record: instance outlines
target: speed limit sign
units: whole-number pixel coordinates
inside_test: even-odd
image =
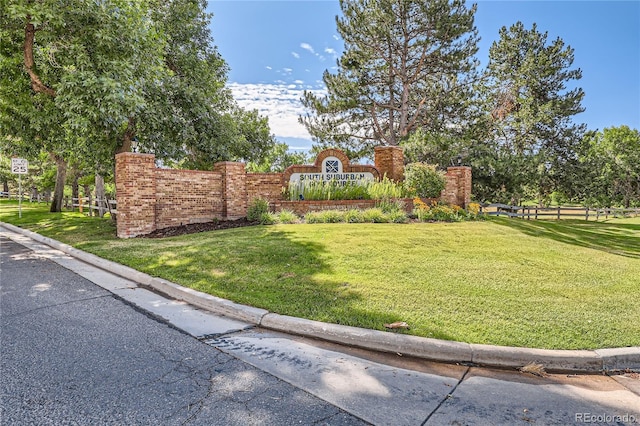
[[[11,172],[15,174],[27,174],[28,172],[28,162],[26,159],[18,158],[12,158],[11,161]]]

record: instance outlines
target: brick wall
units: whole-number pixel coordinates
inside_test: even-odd
[[[471,197],[472,179],[472,174],[471,167],[463,166],[451,167],[447,168],[446,179],[446,186],[441,196],[446,202],[466,208],[469,205]]]
[[[203,222],[209,222],[217,218],[223,217],[222,191],[222,177],[221,173],[201,171],[156,169],[155,173],[156,185],[156,214],[155,218],[157,229],[185,224]]]
[[[115,181],[118,202],[117,227],[117,236],[123,238],[128,238],[149,233],[156,229],[155,224],[156,187],[155,174],[155,155],[146,154],[121,153],[116,155]]]
[[[123,153],[116,155],[116,186],[118,206],[117,225],[117,236],[123,238],[129,238],[149,233],[157,229],[184,224],[210,221],[216,218],[225,219],[238,219],[246,216],[248,203],[255,198],[266,198],[274,211],[286,209],[302,215],[309,211],[328,209],[370,208],[375,206],[376,200],[308,201],[287,201],[283,199],[282,188],[287,186],[289,178],[293,172],[315,172],[323,159],[332,156],[340,158],[348,172],[370,172],[379,178],[385,173],[389,178],[399,181],[403,178],[402,148],[396,147],[376,147],[376,166],[350,165],[345,155],[337,150],[328,150],[320,153],[314,166],[293,166],[283,173],[245,173],[245,164],[230,162],[217,163],[212,171],[169,170],[155,168],[155,156],[150,154]],[[452,204],[467,207],[470,201],[471,189],[471,167],[449,167],[446,176],[447,182],[441,198]],[[413,210],[413,202],[408,198],[404,203],[408,212]]]
[[[248,203],[257,198],[269,200],[271,205],[282,199],[283,177],[283,173],[248,173],[246,177],[247,199]]]
[[[385,174],[390,179],[399,182],[404,179],[404,163],[403,150],[401,147],[393,146],[381,146],[374,148],[375,154],[375,166],[379,171],[382,178]]]
[[[214,171],[219,172],[222,176],[222,217],[226,219],[235,220],[246,216],[247,206],[247,193],[245,165],[243,163],[229,162],[221,162],[214,165]]]

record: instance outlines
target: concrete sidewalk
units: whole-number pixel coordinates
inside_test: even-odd
[[[111,292],[130,291],[138,285],[166,295],[176,300],[175,304],[185,303],[223,316],[230,323],[221,325],[221,330],[235,327],[239,329],[249,326],[257,326],[271,330],[313,338],[364,349],[408,356],[433,361],[514,369],[533,363],[542,364],[547,371],[555,372],[588,373],[631,370],[640,372],[640,347],[593,350],[548,350],[471,344],[433,339],[325,323],[276,314],[265,310],[242,305],[181,286],[163,279],[153,277],[117,263],[106,260],[30,231],[0,221],[0,228],[4,227],[6,236],[22,244],[29,243],[23,237],[45,244],[70,256],[119,276],[136,284],[125,284],[122,288],[114,287]],[[144,306],[144,299],[150,297],[139,292],[140,303]],[[202,333],[195,329],[192,334],[198,337],[204,337]]]

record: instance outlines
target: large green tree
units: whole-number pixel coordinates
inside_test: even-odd
[[[310,112],[299,120],[305,125],[319,147],[339,146],[353,159],[371,154],[373,146],[382,145],[396,146],[418,129],[428,132],[445,133],[461,130],[467,123],[466,113],[469,106],[470,77],[477,64],[474,59],[478,38],[474,23],[475,6],[467,8],[463,0],[340,0],[343,16],[337,18],[337,29],[344,41],[344,52],[338,61],[338,71],[334,74],[325,71],[323,78],[328,93],[322,97],[306,91],[301,102]]]
[[[228,67],[215,46],[209,29],[212,16],[206,13],[206,0],[171,0],[157,3],[152,13],[152,19],[165,39],[163,54],[165,72],[160,79],[144,82],[146,107],[132,118],[135,135],[144,151],[155,153],[158,159],[178,161],[185,167],[210,168],[215,162],[223,160],[252,160],[261,158],[275,143],[270,132],[267,120],[253,111],[245,111],[236,105],[226,84]]]
[[[259,158],[275,144],[265,118],[237,107],[225,85],[228,68],[213,43],[209,29],[210,15],[205,12],[206,0],[101,0],[0,0],[0,80],[0,136],[5,154],[33,157],[46,150],[58,166],[58,175],[52,211],[60,211],[68,158],[81,158],[89,173],[105,174],[111,169],[115,152],[130,151],[133,140],[139,140],[142,150],[154,153],[161,159],[179,161],[186,158],[199,167],[207,168],[216,161]]]
[[[162,72],[161,54],[162,42],[148,13],[151,5],[148,1],[108,0],[97,2],[90,0],[64,0],[60,1],[32,0],[3,0],[0,10],[1,45],[0,72],[2,76],[2,88],[0,92],[0,136],[12,152],[32,157],[42,151],[48,152],[57,164],[58,171],[51,211],[60,211],[61,207],[67,160],[72,155],[89,157],[104,161],[112,156],[128,129],[130,118],[145,106],[142,82],[157,79]]]
[[[473,146],[474,178],[476,185],[476,194],[482,199],[517,203],[525,197],[537,197],[542,202],[569,177],[571,163],[575,158],[577,148],[586,126],[573,123],[574,116],[584,110],[581,104],[585,92],[574,84],[581,76],[581,70],[572,68],[575,51],[560,38],[548,42],[548,33],[540,32],[535,24],[528,30],[520,21],[509,28],[503,27],[500,31],[500,39],[491,45],[485,84],[478,87],[479,93],[485,102],[487,133]]]
[[[578,160],[578,167],[579,175],[572,181],[573,185],[565,190],[571,195],[590,205],[605,206],[621,205],[627,207],[634,205],[640,205],[640,132],[627,126],[606,128],[598,132],[588,132],[583,141]]]

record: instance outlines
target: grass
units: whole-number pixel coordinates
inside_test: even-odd
[[[117,240],[112,221],[85,217],[77,213],[47,214],[45,206],[23,205],[23,220],[18,219],[16,203],[0,201],[0,220],[16,224],[125,265],[211,294],[278,313],[334,323],[384,330],[384,324],[405,320],[411,328],[395,332],[474,343],[561,349],[589,349],[609,347],[640,346],[640,218],[590,222],[567,220],[556,222],[499,218],[478,222],[391,224],[300,224],[250,227],[155,240],[151,239]]]

